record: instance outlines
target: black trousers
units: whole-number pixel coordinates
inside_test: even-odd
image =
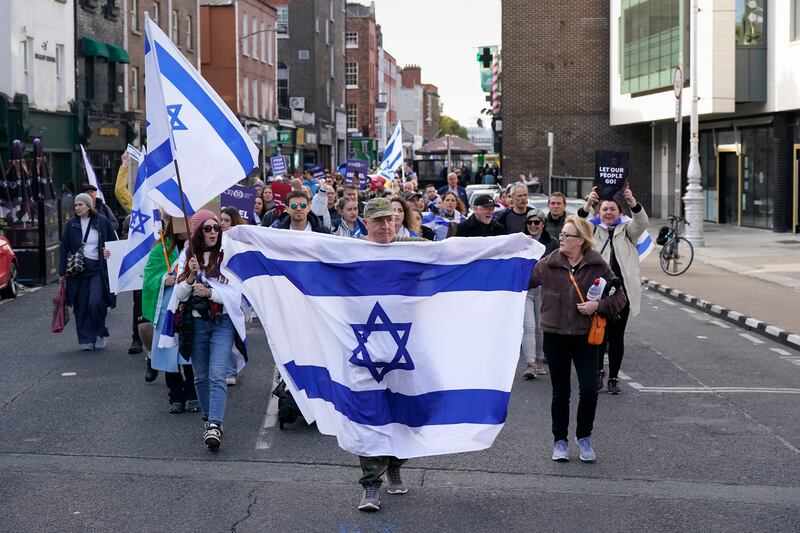
[[[598,368],[602,371],[604,364],[604,353],[607,352],[609,361],[609,378],[617,379],[624,353],[624,336],[627,323],[630,313],[630,304],[626,302],[625,306],[616,319],[607,321],[606,331],[603,348],[599,353],[598,362]]]
[[[140,324],[148,321],[143,318],[142,303],[142,290],[135,290],[133,293],[133,307],[132,336],[132,340],[141,342],[138,330],[139,323]],[[149,347],[147,347],[148,351]]]
[[[178,372],[165,372],[165,380],[167,385],[170,404],[178,403],[183,404],[187,402],[197,400],[197,396],[194,384],[194,375],[192,365],[178,365]]]
[[[578,439],[591,436],[597,403],[597,367],[598,347],[587,344],[587,335],[562,335],[545,332],[543,342],[544,353],[547,358],[551,378],[552,390],[551,412],[554,441],[567,439],[568,434],[571,386],[571,367],[574,365],[577,374],[579,386],[579,400],[577,412],[577,425],[575,434]]]

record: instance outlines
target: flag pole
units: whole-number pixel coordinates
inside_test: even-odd
[[[171,270],[171,267],[167,250],[165,242],[164,229],[160,230],[160,238],[162,249],[164,253],[164,256],[168,274]]]
[[[181,200],[181,206],[183,214],[184,221],[189,239],[190,244],[191,242],[190,223],[185,201],[185,196],[183,192],[181,177],[178,162],[176,157],[173,160],[176,172],[177,180],[178,187]]]

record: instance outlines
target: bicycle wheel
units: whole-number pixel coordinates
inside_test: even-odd
[[[665,244],[660,253],[660,264],[661,268],[667,275],[674,276],[682,274],[689,268],[692,263],[694,253],[692,244],[683,237],[678,237]]]

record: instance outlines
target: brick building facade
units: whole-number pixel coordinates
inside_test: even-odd
[[[423,97],[423,134],[424,142],[427,143],[435,139],[439,133],[441,109],[440,100],[438,89],[436,85],[426,83],[422,85]]]
[[[631,153],[631,188],[649,211],[651,192],[650,180],[651,166],[650,143],[651,133],[649,125],[611,127],[609,123],[609,3],[586,0],[544,3],[525,0],[502,0],[503,84],[502,107],[502,174],[511,178],[531,172],[544,177],[548,172],[549,150],[547,143],[547,131],[555,133],[553,175],[594,176],[595,149],[624,150]]]
[[[349,122],[347,130],[359,136],[373,138],[377,136],[375,116],[378,99],[378,28],[376,24],[374,4],[368,6],[357,4],[347,4],[347,16],[345,33],[347,102]]]

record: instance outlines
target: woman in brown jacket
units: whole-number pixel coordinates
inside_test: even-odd
[[[591,436],[597,401],[597,371],[598,347],[588,344],[588,333],[591,326],[591,316],[596,313],[608,317],[614,316],[624,307],[626,300],[624,292],[609,266],[593,248],[592,225],[586,220],[572,216],[567,218],[562,231],[558,236],[559,249],[537,263],[532,275],[531,288],[542,286],[541,326],[544,333],[543,346],[550,370],[553,393],[551,404],[552,428],[555,442],[552,459],[561,462],[569,461],[567,435],[568,437],[571,368],[574,363],[579,383],[579,401],[577,415],[576,440],[580,450],[580,459],[585,462],[595,461],[596,456],[592,447]],[[590,287],[597,278],[605,278],[607,288],[599,300],[582,303],[570,275],[574,277],[584,301]]]

